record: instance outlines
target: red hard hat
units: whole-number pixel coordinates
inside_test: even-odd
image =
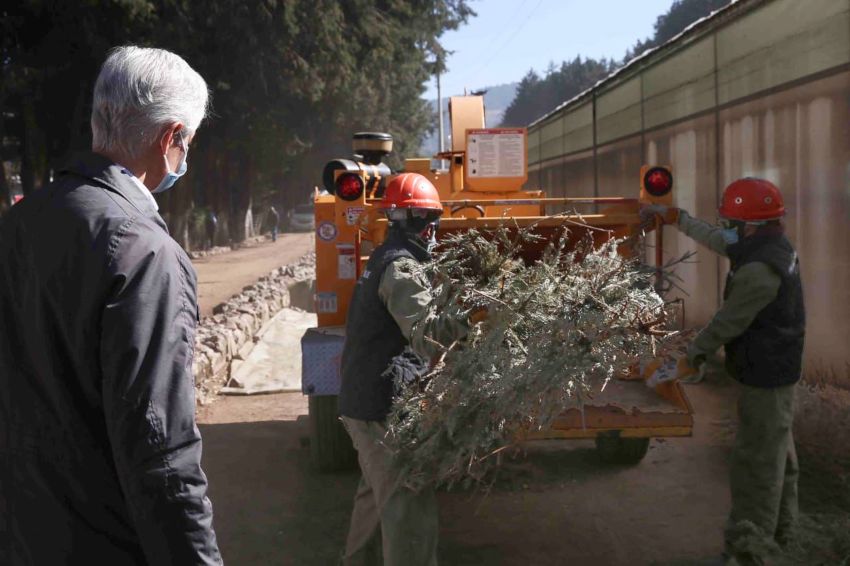
[[[380,204],[380,209],[384,210],[401,209],[428,209],[442,212],[443,208],[441,204],[438,192],[432,183],[423,175],[416,173],[402,173],[391,180],[387,186]]]
[[[738,220],[746,222],[758,222],[778,219],[785,215],[784,201],[780,190],[771,182],[763,179],[747,177],[735,181],[725,188],[718,214],[722,217],[731,220]]]

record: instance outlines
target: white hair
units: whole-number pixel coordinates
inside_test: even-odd
[[[94,151],[114,152],[133,158],[137,157],[158,140],[164,128],[179,122],[183,124],[186,139],[194,133],[207,113],[209,94],[205,80],[176,54],[161,49],[124,46],[113,49],[104,63],[95,84],[91,120]]]

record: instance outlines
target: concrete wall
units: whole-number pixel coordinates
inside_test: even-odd
[[[832,375],[843,381],[848,379],[847,337],[850,333],[850,0],[742,0],[657,51],[633,63],[607,81],[532,125],[529,131],[529,187],[540,187],[553,196],[592,196],[637,195],[638,173],[641,163],[672,164],[676,181],[675,204],[706,220],[714,221],[721,191],[732,180],[750,174],[776,181],[786,197],[788,235],[800,252],[808,311],[807,371]],[[699,250],[696,264],[682,266],[687,325],[705,324],[717,308],[727,264],[705,250]],[[665,248],[671,257],[697,247],[672,228],[665,228]]]

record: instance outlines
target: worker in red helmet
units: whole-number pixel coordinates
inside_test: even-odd
[[[731,264],[725,287],[723,305],[689,347],[688,360],[693,367],[698,367],[721,346],[725,347],[727,371],[741,384],[738,404],[739,422],[733,454],[731,477],[732,509],[725,531],[725,554],[733,564],[762,564],[767,554],[788,543],[794,534],[798,514],[797,483],[799,471],[792,431],[794,391],[801,374],[805,327],[805,313],[799,262],[795,250],[785,235],[782,221],[785,211],[782,194],[772,182],[755,178],[743,178],[730,184],[724,191],[719,212],[723,225],[716,227],[694,218],[683,210],[656,205],[647,206],[640,212],[645,221],[658,216],[698,242],[729,258]]]
[[[436,498],[432,489],[414,492],[404,487],[391,464],[392,455],[382,442],[388,431],[385,425],[395,393],[416,382],[427,373],[430,363],[440,352],[440,344],[450,344],[465,337],[469,330],[470,313],[458,306],[456,311],[436,313],[430,307],[432,291],[419,266],[430,259],[429,242],[434,242],[438,222],[443,210],[437,190],[426,177],[414,173],[404,173],[389,181],[380,206],[390,222],[386,240],[373,251],[362,275],[356,284],[347,317],[346,338],[341,360],[341,387],[338,400],[341,417],[357,451],[362,475],[355,499],[343,564],[382,564],[396,566],[431,566],[436,564],[438,521]]]

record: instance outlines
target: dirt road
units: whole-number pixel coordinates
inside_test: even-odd
[[[598,462],[591,443],[583,441],[548,441],[529,447],[529,458],[511,465],[488,495],[454,492],[440,494],[441,529],[440,564],[459,565],[537,565],[560,564],[587,565],[693,564],[720,554],[722,527],[728,510],[727,461],[732,433],[731,386],[697,385],[687,389],[697,412],[696,435],[688,439],[654,441],[644,462],[633,468],[608,468]],[[301,442],[307,435],[307,400],[299,394],[281,394],[249,398],[229,397],[201,410],[199,417],[204,438],[204,465],[209,477],[218,535],[226,562],[232,565],[334,565],[343,544],[358,473],[318,474],[310,468],[309,448]]]
[[[203,258],[193,261],[199,279],[198,290],[201,316],[209,316],[214,306],[223,302],[274,269],[292,262],[314,248],[312,233],[298,233],[296,234],[281,234],[276,242],[268,241],[223,254]]]
[[[646,458],[635,468],[614,468],[601,465],[589,441],[548,441],[528,446],[528,457],[510,464],[489,493],[440,492],[440,564],[445,565],[529,566],[546,565],[715,565],[722,548],[722,530],[729,508],[728,461],[735,425],[733,384],[717,381],[686,387],[695,411],[695,437],[653,442]],[[204,437],[204,468],[208,474],[218,536],[226,565],[336,565],[344,541],[359,473],[318,474],[310,465],[306,398],[296,392],[252,397],[225,397],[199,410],[198,420]],[[790,564],[837,564],[850,553],[850,479],[845,468],[826,475],[802,459],[801,500],[810,532],[833,532],[821,539],[813,538]],[[283,236],[276,245],[267,244],[198,261],[204,312],[274,268],[286,264],[311,249],[310,235]],[[812,551],[824,550],[826,558],[813,558]]]
[[[489,493],[449,492],[440,494],[441,529],[440,561],[450,565],[623,565],[691,563],[720,554],[722,526],[728,511],[727,462],[733,424],[731,387],[699,385],[688,389],[698,417],[693,438],[653,442],[647,458],[635,468],[612,468],[601,465],[589,441],[548,441],[530,446],[528,458],[512,463]],[[335,565],[347,530],[358,473],[318,474],[312,468],[307,444],[307,398],[295,393],[250,397],[225,397],[198,411],[204,440],[204,467],[209,477],[217,532],[227,565]],[[311,234],[285,235],[274,245],[269,243],[197,261],[203,313],[274,268],[296,259],[312,247]]]

